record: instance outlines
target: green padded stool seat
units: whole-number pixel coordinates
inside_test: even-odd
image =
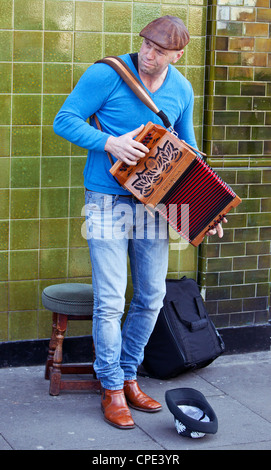
[[[74,320],[92,320],[93,308],[93,289],[91,284],[77,283],[64,283],[49,286],[44,289],[42,293],[42,303],[45,308],[53,312],[52,325],[52,333],[49,345],[49,350],[45,370],[45,378],[50,381],[50,386],[49,393],[52,395],[58,395],[61,390],[100,390],[100,383],[96,378],[92,363],[84,364],[80,363],[72,364],[63,364],[63,343],[68,322]],[[92,374],[92,378],[88,379],[76,377],[67,379],[61,376],[69,374]],[[95,351],[93,346],[93,363],[95,356]]]

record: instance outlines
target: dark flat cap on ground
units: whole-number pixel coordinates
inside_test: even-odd
[[[214,411],[202,393],[197,390],[190,388],[178,388],[176,389],[168,390],[165,394],[166,403],[170,411],[174,416],[176,431],[182,436],[195,438],[202,437],[207,433],[216,434],[218,427],[218,423],[216,415]]]

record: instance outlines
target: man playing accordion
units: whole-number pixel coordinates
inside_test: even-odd
[[[89,150],[84,172],[86,207],[87,233],[92,269],[92,281],[94,293],[93,335],[96,357],[94,367],[102,388],[102,406],[105,420],[110,424],[122,429],[134,428],[134,423],[129,407],[146,412],[155,412],[161,410],[161,404],[141,391],[137,381],[137,368],[143,359],[145,346],[152,332],[165,295],[165,282],[168,266],[168,236],[148,236],[147,220],[155,234],[159,216],[149,219],[144,211],[139,211],[138,206],[142,204],[117,182],[109,172],[111,166],[106,154],[110,152],[114,161],[119,160],[129,165],[135,165],[148,151],[147,147],[134,139],[148,121],[161,125],[161,119],[139,100],[114,69],[103,63],[94,63],[83,75],[55,118],[54,129],[56,133],[71,142]],[[158,108],[164,110],[178,135],[190,145],[197,148],[193,126],[193,106],[194,98],[191,84],[173,65],[181,58],[190,39],[187,29],[179,17],[165,16],[150,22],[140,33],[144,40],[138,54],[127,54],[120,56],[146,88]],[[122,329],[121,324],[125,306],[125,295],[127,284],[127,253],[129,258],[133,287],[133,296]],[[103,130],[98,129],[92,117],[91,126],[85,121],[95,113]],[[144,225],[140,238],[136,236],[136,224]],[[223,235],[221,224],[209,233]]]

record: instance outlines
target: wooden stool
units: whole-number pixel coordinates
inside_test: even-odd
[[[63,356],[62,348],[68,321],[73,320],[92,320],[93,304],[93,292],[92,285],[79,283],[67,283],[65,284],[52,285],[45,288],[42,293],[42,302],[44,307],[53,312],[52,333],[49,345],[49,350],[45,370],[45,379],[50,380],[50,386],[49,391],[50,395],[59,395],[60,390],[100,390],[100,383],[96,378],[93,366],[95,355],[94,345],[93,348],[93,363],[84,364],[62,364]],[[92,374],[93,377],[88,379],[78,378],[72,378],[68,379],[61,377],[68,374]]]

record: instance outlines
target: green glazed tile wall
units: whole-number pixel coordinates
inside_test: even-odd
[[[201,246],[199,261],[199,277],[206,297],[208,308],[217,326],[221,327],[265,323],[269,320],[271,269],[270,268],[271,210],[271,144],[271,91],[270,84],[271,70],[270,7],[269,0],[210,0],[208,5],[207,22],[204,136],[204,147],[209,156],[209,162],[232,187],[244,201],[228,218],[224,237],[219,244],[217,239],[213,239]]]
[[[91,269],[86,241],[81,237],[81,229],[84,219],[82,215],[84,196],[82,173],[86,157],[85,150],[70,144],[54,134],[52,126],[54,117],[65,99],[89,65],[102,56],[137,51],[141,43],[138,33],[147,22],[161,15],[170,14],[180,16],[191,32],[191,42],[178,66],[179,70],[191,81],[195,92],[195,128],[199,146],[202,142],[207,4],[205,0],[127,0],[122,1],[58,0],[0,0],[0,341],[14,341],[50,337],[50,313],[44,310],[41,301],[41,293],[44,287],[52,283],[71,282],[91,282]],[[174,239],[173,233],[170,249],[169,276],[179,277],[181,273],[197,277],[197,250]],[[89,325],[74,323],[67,334],[89,334]],[[129,280],[128,291],[130,296],[131,284]]]

